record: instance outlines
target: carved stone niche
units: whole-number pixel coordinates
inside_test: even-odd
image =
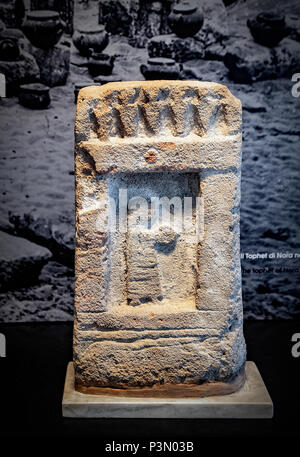
[[[76,122],[76,262],[74,351],[75,389],[88,393],[109,392],[131,395],[209,395],[232,392],[242,385],[246,353],[243,332],[239,236],[240,174],[241,158],[241,104],[224,85],[195,81],[154,81],[113,83],[81,89],[78,99]]]

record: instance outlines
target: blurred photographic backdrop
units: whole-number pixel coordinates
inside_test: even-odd
[[[243,146],[241,224],[241,255],[245,319],[290,319],[299,317],[300,242],[299,223],[300,183],[299,179],[300,37],[300,3],[296,0],[193,0],[189,1],[163,0],[62,0],[7,0],[0,3],[0,114],[1,134],[0,157],[0,322],[69,321],[73,318],[74,244],[74,202],[73,127],[78,90],[83,86],[118,81],[171,78],[186,80],[214,81],[227,85],[234,95],[241,99],[243,107]]]

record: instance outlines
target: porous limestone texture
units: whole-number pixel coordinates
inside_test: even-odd
[[[247,361],[245,369],[245,382],[240,390],[229,394],[201,397],[187,397],[181,396],[173,398],[147,397],[134,397],[126,396],[126,389],[121,398],[114,393],[109,395],[104,392],[100,395],[82,393],[75,390],[74,381],[74,371],[73,364],[69,363],[66,376],[62,407],[62,413],[64,417],[87,418],[165,418],[171,419],[184,418],[189,419],[193,418],[218,419],[252,419],[273,418],[273,403],[256,366],[253,362]]]
[[[119,388],[180,385],[195,385],[205,382],[229,382],[243,370],[246,354],[243,333],[239,236],[240,174],[241,160],[241,104],[224,85],[207,82],[185,81],[133,81],[86,87],[79,92],[75,128],[76,223],[74,361],[76,385],[80,387],[112,387]],[[193,202],[191,213],[185,213],[187,198]],[[170,221],[158,215],[169,209]],[[151,205],[152,199],[159,202],[158,208]],[[120,202],[125,199],[125,209]]]

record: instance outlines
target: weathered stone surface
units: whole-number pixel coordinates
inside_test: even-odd
[[[40,275],[35,278],[35,283],[25,287],[0,293],[0,322],[21,322],[44,321],[68,321],[72,320],[73,310],[73,290],[74,278],[73,271],[67,267],[51,260],[42,268]]]
[[[183,62],[187,60],[194,59],[202,59],[205,54],[204,49],[203,42],[196,39],[192,37],[186,38],[180,38],[173,34],[169,34],[165,35],[159,35],[154,37],[149,40],[148,45],[148,50],[150,57],[165,57],[174,59],[179,62]]]
[[[204,16],[204,22],[203,26],[198,34],[204,33],[207,37],[208,41],[212,39],[213,34],[216,40],[228,36],[228,32],[227,17],[228,14],[222,0],[203,0],[201,3],[201,8],[203,8]]]
[[[291,38],[299,42],[300,40],[300,19],[297,13],[293,15],[287,15],[285,19],[288,35]]]
[[[70,51],[69,47],[60,44],[48,49],[33,48],[33,54],[36,60],[40,70],[40,80],[42,83],[51,87],[65,84],[67,80],[69,72],[70,60]]]
[[[6,290],[15,287],[16,282],[19,287],[26,284],[32,284],[37,278],[42,267],[52,256],[51,252],[45,248],[37,245],[23,238],[16,237],[0,231],[0,290]]]
[[[149,55],[152,57],[163,57],[172,58],[180,62],[185,62],[191,59],[202,59],[215,60],[222,61],[226,53],[225,40],[215,41],[211,43],[208,42],[205,36],[201,35],[194,37],[180,38],[173,34],[167,34],[165,35],[159,35],[154,37],[149,40],[147,46]]]
[[[40,77],[40,71],[36,61],[34,57],[25,51],[21,51],[19,59],[16,61],[0,61],[0,73],[5,74],[6,78],[7,90],[7,94],[10,96],[18,93],[19,85],[38,81]]]
[[[13,227],[13,229],[18,235],[49,248],[56,258],[62,263],[69,266],[73,266],[74,258],[74,216],[72,211],[68,213],[66,210],[64,214],[54,214],[50,219],[40,214],[39,211],[32,211],[31,213],[11,214],[9,220]]]
[[[204,13],[204,23],[201,29],[194,37],[180,38],[171,33],[158,34],[149,40],[147,44],[149,55],[153,57],[170,57],[180,62],[184,62],[193,59],[200,59],[204,58],[214,60],[223,60],[225,53],[225,43],[228,38],[227,13],[224,5],[221,0],[214,0],[201,2],[201,7]]]
[[[84,389],[84,395],[75,389],[74,363],[70,362],[67,369],[62,406],[63,417],[86,418],[152,418],[167,419],[181,418],[192,419],[196,418],[209,419],[228,419],[273,418],[273,404],[257,368],[254,362],[247,362],[245,367],[246,379],[244,384],[238,391],[228,394],[233,386],[224,383],[228,390],[225,394],[211,397],[208,388],[213,392],[213,383],[206,383],[192,388],[187,388],[188,392],[183,393],[182,386],[173,385],[174,398],[165,398],[162,386],[147,389],[147,397],[143,388],[143,398],[133,398],[130,389],[101,389],[97,391],[97,395],[87,392],[88,389]],[[136,397],[140,396],[135,390],[134,392]],[[154,388],[156,393],[155,399],[153,393]],[[158,395],[161,389],[163,395]]]
[[[158,35],[170,34],[171,31],[168,25],[167,19],[173,5],[176,3],[175,0],[157,1],[131,0],[102,0],[99,4],[99,23],[104,23],[108,31],[114,34],[123,34],[129,37],[129,41],[133,46],[142,47],[146,46],[149,39]],[[227,26],[227,12],[222,0],[202,0],[201,4],[204,14],[204,25],[196,37],[201,37],[201,40],[208,45],[217,42],[224,37],[228,35]]]
[[[170,12],[171,5],[173,1],[169,0],[161,2],[154,1],[132,0],[104,0],[99,3],[99,23],[104,23],[108,31],[114,34],[123,34],[129,37],[129,41],[133,46],[144,47],[147,43],[148,39],[156,35],[170,32],[167,22],[167,17]]]
[[[273,79],[293,74],[299,68],[300,62],[300,43],[287,37],[279,43],[276,47],[272,48],[266,47],[246,38],[239,37],[239,39],[230,39],[226,45],[226,53],[223,61],[230,71],[232,79],[241,83],[248,83],[263,80]]]
[[[28,39],[26,38],[24,34],[20,29],[16,28],[8,28],[4,31],[3,35],[10,37],[10,36],[14,37],[18,39],[18,44],[20,48],[21,49],[29,54],[32,54],[32,45]]]
[[[76,383],[82,386],[139,387],[163,384],[197,384],[207,381],[222,381],[238,374],[245,363],[245,348],[242,327],[242,310],[239,241],[239,226],[241,123],[241,104],[224,86],[215,83],[157,81],[145,82],[110,83],[100,87],[86,87],[79,92],[76,121],[76,258],[74,356]],[[142,196],[148,203],[151,199],[167,197],[169,203],[189,197],[194,201],[201,196],[202,205],[193,207],[189,229],[180,230],[181,215],[169,206],[168,210],[173,216],[173,225],[160,221],[156,207],[141,213],[133,201]],[[114,204],[125,189],[129,211],[124,214],[120,202],[117,210],[119,224],[123,217],[125,230],[119,225],[114,229]],[[146,214],[157,217],[149,230],[141,231],[139,221]]]
[[[231,82],[228,75],[228,71],[223,62],[215,60],[212,61],[203,59],[195,60],[188,61],[183,64],[183,70],[181,73],[181,80],[188,80],[209,81],[213,80],[216,82],[223,84],[227,84]]]
[[[8,26],[9,26],[13,27],[17,25],[15,15],[15,0],[8,0],[0,3],[0,19]]]

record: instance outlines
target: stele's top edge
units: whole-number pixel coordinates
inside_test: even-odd
[[[219,83],[207,81],[187,80],[156,80],[152,81],[126,81],[110,82],[103,85],[87,86],[80,89],[78,97],[78,102],[101,98],[102,94],[106,94],[128,88],[143,88],[147,89],[173,88],[189,88],[210,89],[218,92],[224,96],[231,97],[238,100],[230,91],[227,86]]]

